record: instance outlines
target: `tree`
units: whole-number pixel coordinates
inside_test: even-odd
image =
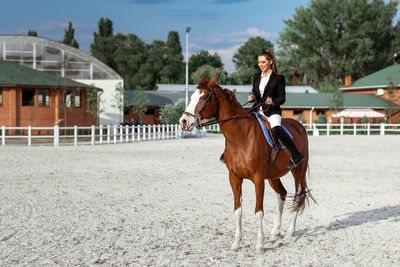
[[[252,81],[254,73],[254,69],[252,68],[242,68],[241,70],[234,72],[230,73],[227,80],[227,84],[242,85],[252,84]]]
[[[173,104],[166,104],[161,110],[160,115],[160,119],[162,123],[167,124],[175,124],[179,123],[179,119],[184,111],[185,109],[185,99],[182,98],[177,101]]]
[[[141,117],[143,117],[145,114],[147,110],[147,104],[149,101],[149,100],[146,93],[142,90],[141,90],[137,93],[136,93],[132,103],[130,103],[132,107],[132,114],[136,114],[137,118],[137,121],[139,121]]]
[[[34,30],[28,30],[28,31],[27,35],[30,36],[36,36],[37,38],[38,35],[36,31]]]
[[[258,54],[262,51],[266,49],[273,49],[273,44],[269,41],[258,36],[249,39],[234,53],[233,58],[233,62],[235,63],[236,67],[239,71],[242,70],[252,70],[252,74],[253,73],[259,70],[257,63]]]
[[[164,83],[183,83],[184,79],[184,65],[183,60],[182,49],[179,37],[179,33],[175,31],[169,31],[168,38],[166,44],[166,64],[161,71],[160,76],[161,76],[160,80]]]
[[[397,2],[392,0],[385,4],[385,0],[350,0],[346,1],[338,0],[312,0],[308,8],[301,7],[297,8],[292,18],[284,21],[286,25],[277,42],[280,46],[279,63],[286,75],[294,70],[304,85],[312,84],[318,87],[319,82],[327,78],[332,82],[337,81],[342,82],[345,75],[350,74],[356,79],[383,68],[391,63],[391,48],[394,37],[392,21],[397,9]]]
[[[191,56],[188,63],[190,73],[193,73],[197,71],[201,66],[206,65],[219,69],[223,69],[223,64],[221,58],[218,54],[219,53],[214,53],[214,55],[209,54],[209,52],[205,50],[201,50],[201,51]]]
[[[330,110],[335,111],[341,111],[343,108],[344,101],[343,96],[343,92],[337,89],[335,89],[332,95],[332,97],[330,101]]]
[[[63,43],[74,47],[77,48],[79,48],[79,45],[77,41],[74,37],[75,30],[72,27],[72,22],[70,21],[68,26],[69,27],[65,29]]]
[[[155,88],[155,81],[152,81],[151,76],[151,70],[150,66],[146,65],[146,60],[148,57],[148,47],[139,37],[134,34],[125,35],[118,33],[114,38],[117,47],[114,53],[114,61],[118,72],[124,79],[125,90],[147,90]],[[151,84],[145,75],[149,74],[149,78],[152,82]]]
[[[91,54],[98,59],[113,69],[118,72],[114,59],[114,53],[116,49],[116,45],[114,40],[113,29],[113,23],[110,19],[106,18],[101,18],[98,24],[98,33],[94,31],[94,42],[90,46]]]
[[[210,80],[213,77],[218,73],[218,77],[217,82],[219,84],[226,84],[227,79],[227,75],[226,74],[222,68],[218,68],[208,65],[202,65],[202,66],[198,68],[195,72],[191,74],[191,78],[194,83],[197,83],[202,75],[205,75],[206,79]]]

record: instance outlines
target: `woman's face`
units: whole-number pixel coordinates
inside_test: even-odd
[[[266,56],[259,56],[258,59],[258,65],[260,69],[263,73],[268,73],[271,68],[272,60],[268,60]]]

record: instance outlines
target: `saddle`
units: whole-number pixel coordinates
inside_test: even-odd
[[[271,152],[270,160],[269,160],[266,172],[267,172],[275,161],[276,158],[278,154],[279,150],[283,150],[287,147],[283,145],[278,139],[273,136],[271,129],[270,124],[267,119],[263,118],[260,117],[258,113],[254,112],[252,112],[258,121],[261,127],[263,133],[267,141],[267,142],[272,149]],[[291,139],[293,139],[293,137],[291,133],[282,125],[281,124],[282,129],[287,132]]]

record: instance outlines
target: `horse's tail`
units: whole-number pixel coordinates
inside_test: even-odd
[[[304,183],[302,187],[300,192],[295,192],[297,193],[293,196],[293,200],[290,208],[292,212],[298,212],[302,213],[307,205],[309,205],[309,199],[311,199],[314,203],[318,204],[312,194],[306,183],[306,181],[304,181]],[[308,175],[310,178],[310,169],[308,164],[307,163]]]

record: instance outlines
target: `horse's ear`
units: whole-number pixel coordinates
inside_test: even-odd
[[[234,92],[226,88],[225,87],[224,91],[228,99],[232,102],[236,101],[236,97]]]
[[[208,82],[208,86],[209,88],[213,87],[216,83],[216,81],[218,77],[218,73],[216,73],[216,75]]]
[[[199,82],[199,84],[207,82],[206,81],[206,79],[204,74],[202,75],[201,76]]]

